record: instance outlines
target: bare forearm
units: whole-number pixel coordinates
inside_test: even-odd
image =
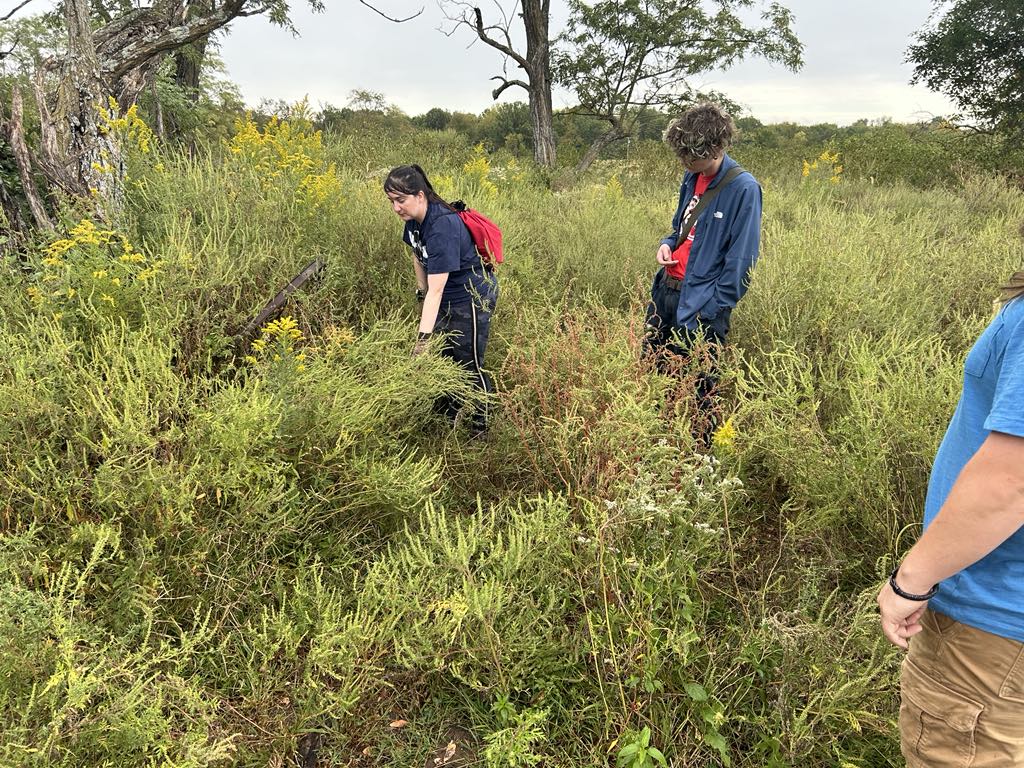
[[[1021,449],[1024,439],[993,432],[963,469],[940,512],[901,564],[898,579],[899,586],[910,593],[923,594],[935,584],[959,572],[987,555],[1024,525],[1024,470],[1021,465]]]
[[[432,288],[428,290],[422,306],[420,324],[418,329],[420,333],[432,333],[435,325],[442,297],[443,289],[436,291]]]
[[[417,286],[422,292],[427,290],[428,283],[426,274],[418,259],[414,255],[412,259],[413,263]]]
[[[427,290],[422,309],[419,332],[428,334],[433,332],[442,299],[443,294],[448,278],[448,272],[439,274],[430,274],[426,279]]]

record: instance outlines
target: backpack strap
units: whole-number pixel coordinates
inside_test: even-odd
[[[737,164],[729,170],[719,183],[712,188],[707,189],[702,195],[698,203],[682,223],[676,237],[676,243],[673,249],[678,248],[693,227],[700,215],[720,192],[738,176],[746,170]]]

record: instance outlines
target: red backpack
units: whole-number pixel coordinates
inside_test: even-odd
[[[468,208],[463,201],[457,200],[450,204],[467,228],[478,253],[486,267],[492,268],[503,263],[502,236],[500,228],[491,220],[479,212]]]

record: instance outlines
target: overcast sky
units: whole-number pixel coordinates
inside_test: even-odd
[[[314,106],[326,103],[344,107],[353,88],[382,92],[387,101],[414,115],[436,106],[451,110],[480,112],[492,104],[490,76],[502,71],[498,52],[478,42],[466,28],[444,35],[445,20],[435,1],[379,0],[376,6],[397,17],[424,8],[422,16],[403,24],[393,24],[353,0],[326,0],[327,12],[314,15],[294,0],[293,19],[301,35],[297,38],[257,17],[238,20],[232,26],[221,51],[230,78],[239,85],[245,100],[254,106],[262,97],[294,101],[308,95]],[[847,124],[861,118],[888,117],[904,123],[955,111],[948,100],[922,86],[909,86],[911,67],[902,61],[911,36],[927,21],[933,0],[782,0],[795,14],[795,31],[804,45],[804,67],[796,74],[756,59],[744,62],[727,71],[710,73],[695,85],[721,90],[763,122],[793,121],[801,123],[830,122]],[[561,29],[565,13],[562,0],[552,0],[552,35]],[[525,90],[512,88],[501,99],[526,101]],[[556,108],[570,104],[567,95],[555,93]],[[492,6],[482,5],[486,18]]]

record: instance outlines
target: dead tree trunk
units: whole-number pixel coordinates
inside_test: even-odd
[[[523,4],[523,18],[526,31],[529,86],[529,101],[533,131],[535,161],[544,168],[554,168],[556,160],[556,146],[553,122],[553,113],[549,31],[550,1],[526,0]]]
[[[24,137],[23,122],[23,104],[20,88],[16,84],[12,90],[11,118],[7,128],[7,136],[18,170],[23,193],[36,226],[41,229],[52,229],[53,225],[33,178],[31,157]]]
[[[81,193],[107,198],[117,197],[123,170],[123,166],[120,149],[111,135],[101,124],[100,109],[107,108],[111,92],[104,82],[90,25],[88,0],[66,0],[64,4],[68,36],[68,52],[62,68],[60,101],[67,119],[67,157],[73,170],[72,178],[79,185]]]
[[[40,118],[39,153],[14,152],[21,178],[31,179],[38,172],[53,186],[75,195],[95,198],[101,211],[117,205],[122,192],[123,158],[115,135],[107,126],[100,110],[107,109],[122,113],[134,105],[145,88],[152,86],[161,61],[169,54],[196,41],[205,41],[210,34],[236,18],[267,13],[271,4],[255,0],[205,0],[201,3],[176,0],[130,10],[95,30],[90,21],[90,0],[63,0],[63,9],[69,43],[65,54],[44,61],[35,78],[34,87]],[[27,201],[37,222],[41,213],[31,201]]]
[[[480,8],[473,7],[473,24],[465,17],[458,23],[464,23],[472,26],[480,40],[499,51],[512,60],[526,73],[526,80],[510,79],[500,76],[490,78],[502,82],[491,94],[495,100],[509,87],[519,86],[528,92],[533,134],[535,161],[544,168],[553,168],[556,160],[556,148],[553,124],[552,86],[549,31],[550,13],[550,0],[522,0],[522,15],[527,42],[525,55],[512,47],[508,26],[485,26]],[[494,34],[500,35],[504,41],[497,39]]]

